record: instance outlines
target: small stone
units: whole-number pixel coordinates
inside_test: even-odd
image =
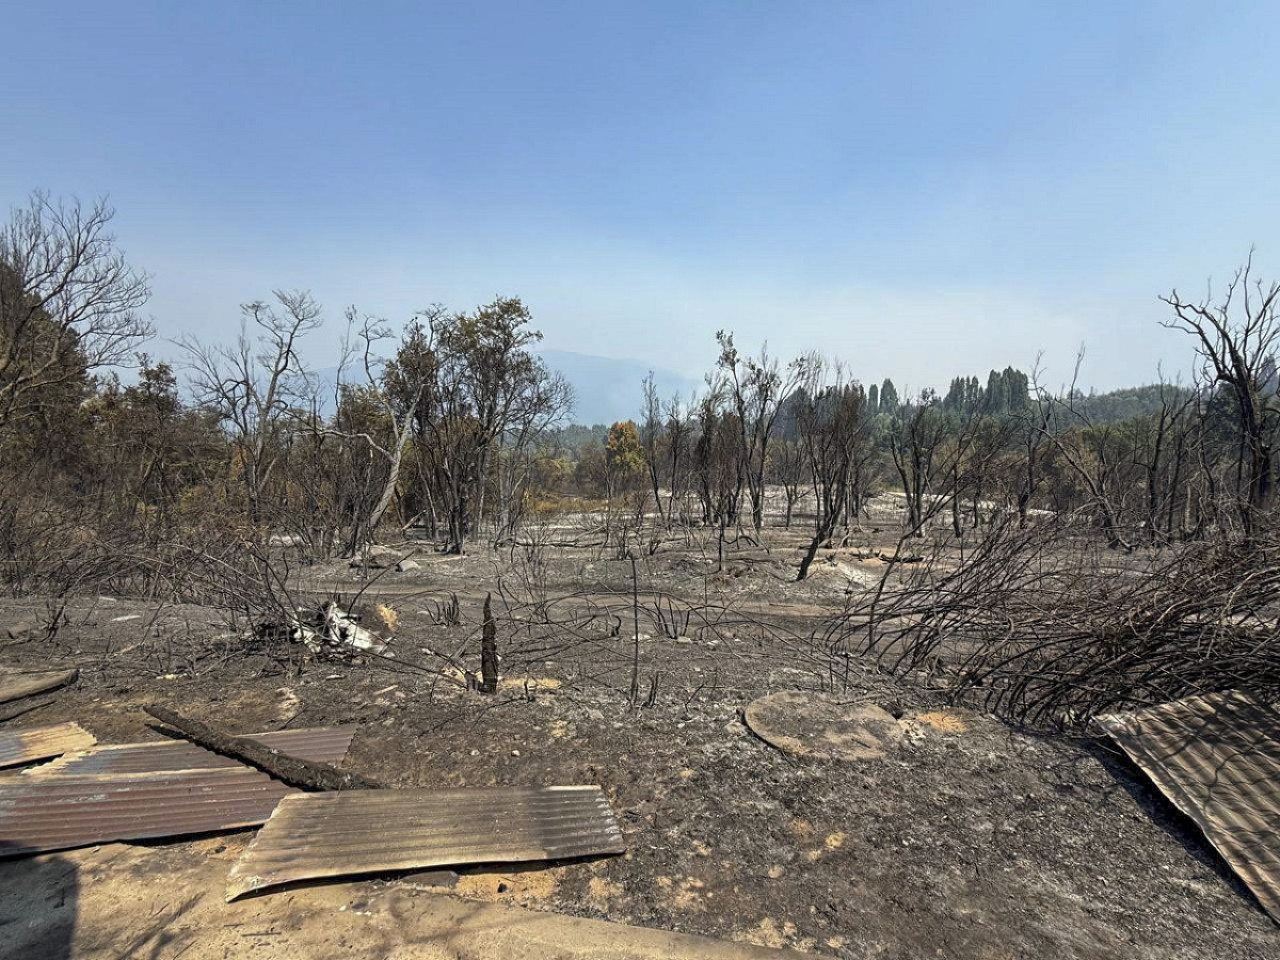
[[[469,756],[476,757],[480,755],[480,751],[477,749],[472,749]]]
[[[518,749],[514,749],[510,752],[512,757],[518,758],[522,755]]]

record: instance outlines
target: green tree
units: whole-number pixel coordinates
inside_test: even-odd
[[[610,494],[632,489],[646,471],[647,463],[635,421],[627,420],[614,423],[610,428],[605,444],[608,485]]]
[[[457,553],[474,533],[483,514],[490,480],[497,477],[499,529],[508,527],[507,511],[519,493],[518,484],[504,483],[502,471],[513,464],[536,438],[561,419],[572,405],[572,393],[566,382],[530,352],[542,335],[528,326],[533,317],[519,298],[496,299],[470,313],[449,314],[436,309],[416,331],[411,330],[412,356],[399,357],[396,376],[402,378],[411,358],[421,375],[430,377],[414,417],[419,451],[431,464],[427,472],[444,524],[444,552]]]
[[[879,401],[878,412],[893,415],[897,410],[900,402],[897,390],[891,379],[886,378],[881,385],[879,392]]]

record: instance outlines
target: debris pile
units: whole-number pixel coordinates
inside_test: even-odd
[[[0,767],[59,758],[0,778],[0,856],[11,858],[108,842],[178,837],[268,824],[231,871],[226,899],[299,880],[483,863],[555,860],[625,853],[622,832],[599,786],[437,791],[381,788],[378,783],[330,764],[341,763],[356,732],[354,726],[277,731],[235,736],[154,705],[146,711],[186,739],[179,741],[98,746],[94,736],[73,723],[0,732]]]
[[[70,754],[24,772],[29,776],[75,773],[141,773],[177,770],[232,768],[238,766],[237,761],[202,748],[185,740],[130,744],[98,745],[95,749]],[[333,727],[289,729],[245,735],[244,739],[256,741],[265,747],[290,756],[317,763],[341,764],[357,729],[353,724]]]
[[[351,614],[334,601],[326,601],[315,610],[289,619],[285,622],[271,621],[259,624],[256,631],[259,638],[268,639],[285,638],[291,642],[304,644],[312,655],[346,657],[358,650],[384,657],[394,657],[388,642],[373,631],[361,625],[359,617]]]

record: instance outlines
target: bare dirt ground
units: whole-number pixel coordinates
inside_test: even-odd
[[[371,619],[379,603],[394,612],[394,660],[304,661],[296,644],[286,654],[249,648],[219,611],[114,597],[69,601],[53,638],[42,635],[52,607],[41,599],[0,603],[0,619],[18,638],[0,644],[3,665],[78,665],[81,683],[8,726],[75,720],[106,743],[159,738],[141,708],[158,702],[234,731],[360,723],[346,766],[395,786],[458,787],[600,784],[613,804],[631,849],[622,857],[539,868],[464,870],[449,895],[848,958],[1259,958],[1280,956],[1280,934],[1212,850],[1139,773],[1102,744],[1028,735],[970,711],[946,707],[935,692],[888,678],[868,664],[853,663],[837,694],[843,701],[878,704],[902,720],[902,742],[883,757],[841,763],[787,756],[753,736],[740,719],[747,702],[768,692],[830,690],[832,675],[802,638],[883,569],[880,561],[858,559],[874,541],[824,553],[810,582],[792,584],[801,536],[777,531],[764,547],[741,543],[718,574],[704,543],[669,543],[639,563],[641,700],[652,691],[652,706],[631,708],[627,697],[634,648],[631,565],[597,549],[546,548],[534,566],[511,550],[444,559],[411,542],[421,569],[381,575],[374,583],[340,562],[293,571],[299,599],[340,592]],[[129,847],[128,870],[161,885],[185,863],[232,860],[248,834]],[[478,670],[480,600],[493,591],[505,677],[494,698],[467,691],[456,668]],[[17,892],[42,861],[0,861],[0,945],[37,910],[55,911],[53,895],[35,904]],[[353,904],[424,888],[414,877],[375,877],[335,885]],[[715,610],[716,623],[664,635],[657,612],[665,597]],[[174,937],[145,955],[176,958],[205,932],[174,920]],[[256,923],[276,909],[287,932],[288,893],[247,900]],[[548,622],[522,633],[506,615],[526,616],[538,600],[550,601]],[[80,884],[112,884],[111,859],[81,871]],[[580,617],[607,608],[618,621],[612,635]],[[110,955],[112,932],[104,929],[83,956]],[[441,612],[458,595],[461,625],[443,625]],[[138,903],[137,929],[142,930],[156,903]],[[229,925],[235,903],[203,922]],[[336,942],[324,955],[358,955]]]

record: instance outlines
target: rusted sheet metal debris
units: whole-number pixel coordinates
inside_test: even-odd
[[[60,723],[45,726],[22,728],[0,731],[0,769],[54,757],[67,753],[86,749],[96,743],[95,737],[75,723]]]
[[[167,837],[253,826],[267,821],[279,800],[293,792],[267,775],[240,765],[235,768],[123,774],[0,778],[0,857],[31,854],[107,842]]]
[[[78,678],[79,673],[77,669],[25,672],[2,669],[0,673],[0,704],[21,699],[52,690],[73,682]]]
[[[235,761],[204,749],[187,741],[163,742],[100,746],[84,753],[67,756],[28,771],[28,776],[157,772],[202,769],[227,769],[242,766]],[[250,734],[246,737],[283,753],[306,760],[335,764],[343,760],[357,728],[353,725],[336,727],[290,730]]]
[[[1112,737],[1170,800],[1200,827],[1209,841],[1250,888],[1272,919],[1280,923],[1280,760],[1280,714],[1243,693],[1232,692],[1185,699],[1136,712],[1098,717],[1099,727]]]
[[[476,863],[497,863],[560,859],[625,852],[625,842],[607,801],[598,786],[529,789],[431,790],[387,790],[293,795],[285,799],[229,873],[227,901],[253,891],[299,880]]]

